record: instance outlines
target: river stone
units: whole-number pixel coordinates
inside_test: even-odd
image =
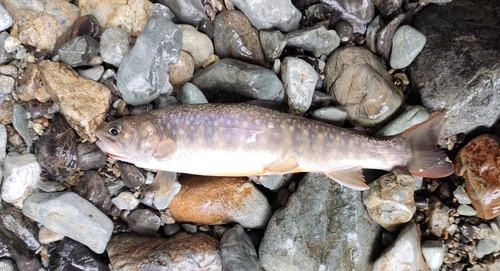
[[[261,270],[257,253],[253,243],[240,225],[237,225],[232,228],[225,231],[220,241],[220,248],[222,260],[222,271],[259,271]]]
[[[185,51],[181,51],[179,59],[176,63],[171,63],[168,71],[169,81],[172,86],[173,86],[174,90],[178,90],[185,84],[190,81],[193,75],[195,67],[194,65],[194,61],[190,54]]]
[[[269,223],[259,248],[259,253],[261,266],[267,271],[298,270],[370,270],[373,260],[372,251],[376,251],[379,244],[377,240],[381,229],[370,217],[361,203],[361,193],[340,185],[324,175],[319,173],[308,173],[302,180],[298,189],[289,199],[285,206],[275,212]]]
[[[160,16],[154,16],[149,18],[147,25],[138,37],[134,46],[125,56],[122,60],[116,76],[117,86],[124,100],[131,105],[137,105],[146,104],[152,101],[159,96],[168,81],[167,73],[170,63],[174,63],[178,61],[182,42],[182,36],[180,30],[175,24]]]
[[[7,143],[7,131],[4,124],[0,124],[0,165],[3,164],[4,161],[6,157]],[[2,168],[1,165],[0,168]]]
[[[443,108],[450,110],[449,117],[441,131],[439,143],[442,147],[447,145],[446,138],[459,134],[466,134],[481,127],[491,127],[500,117],[500,94],[500,48],[495,44],[500,36],[500,16],[490,16],[494,14],[500,14],[500,8],[496,3],[485,0],[476,1],[466,0],[462,1],[453,1],[445,5],[430,5],[424,8],[415,18],[414,27],[428,38],[424,48],[409,67],[411,81],[414,89],[420,93],[423,105],[431,111]]]
[[[5,9],[4,7],[0,5],[0,31],[3,31],[7,29],[12,26],[13,22],[13,19]]]
[[[203,67],[203,63],[212,55],[214,54],[214,46],[211,40],[207,35],[200,32],[190,25],[182,25],[177,25],[181,31],[182,35],[182,50],[188,52],[192,57],[194,61],[195,69],[197,70]]]
[[[382,65],[377,57],[368,50],[362,47],[351,47],[342,47],[344,48],[335,51],[328,60],[325,67],[325,74],[324,87],[327,93],[331,94],[336,100],[339,105],[345,106],[347,114],[347,119],[353,124],[367,128],[379,126],[380,124],[389,120],[394,114],[398,112],[404,101],[403,94],[393,85],[391,76]]]
[[[195,73],[191,82],[199,88],[205,95],[209,101],[218,101],[222,100],[231,101],[238,101],[251,99],[264,100],[269,100],[278,102],[282,102],[284,97],[284,88],[282,83],[275,73],[268,69],[256,65],[250,64],[234,59],[227,58],[216,62],[208,67]]]
[[[434,240],[426,240],[422,245],[422,253],[427,264],[430,269],[437,269],[442,265],[444,257],[445,251],[445,246],[443,242],[444,241]]]
[[[286,44],[288,46],[292,46],[299,47],[314,54],[314,56],[319,57],[323,55],[328,57],[340,44],[340,38],[337,33],[333,30],[327,30],[323,25],[320,25],[306,29],[299,30],[285,34]]]
[[[103,60],[103,61],[116,67],[119,67],[121,61],[130,48],[128,40],[128,36],[126,32],[122,28],[116,27],[110,27],[103,31],[99,45],[99,52]]]
[[[218,14],[214,22],[214,36],[213,41],[215,52],[220,58],[232,58],[262,66],[266,64],[264,54],[260,44],[258,31],[250,24],[250,22],[242,12],[235,10],[231,11],[227,10]]]
[[[202,91],[197,87],[193,84],[188,82],[189,83],[184,84],[180,90],[176,95],[178,101],[182,104],[195,104],[208,103],[208,102]]]
[[[142,236],[151,237],[155,237],[156,234],[161,225],[161,221],[159,216],[154,213],[150,210],[146,209],[138,209],[131,212],[127,217],[127,223],[130,229],[135,232]]]
[[[21,136],[28,147],[29,149],[33,143],[29,129],[29,120],[27,114],[27,112],[21,104],[15,103],[13,107],[13,114],[12,112],[13,118],[13,125],[16,130]]]
[[[109,214],[111,207],[111,198],[110,193],[106,184],[103,177],[95,170],[87,170],[83,174],[78,180],[77,184],[71,187],[72,191],[76,193],[87,200],[95,206],[105,214]]]
[[[365,33],[366,27],[370,22],[373,18],[375,13],[375,9],[374,0],[338,0],[334,1],[330,0],[323,0],[322,2],[328,5],[331,10],[332,14],[340,14],[340,19],[349,22],[353,27],[353,31],[356,33]]]
[[[95,131],[97,126],[104,122],[111,98],[111,93],[109,89],[100,83],[80,77],[76,71],[62,63],[46,61],[42,61],[39,66],[42,80],[44,85],[51,97],[53,101],[57,104],[65,118],[81,137],[91,142],[96,142]]]
[[[30,271],[39,271],[42,266],[38,255],[28,248],[24,242],[11,233],[6,229],[0,226],[0,259],[12,259],[18,267],[13,271],[17,270]],[[0,266],[0,270],[5,270],[2,267]]]
[[[286,40],[284,35],[280,31],[276,30],[272,31],[273,30],[259,30],[259,38],[263,51],[265,58],[269,61],[273,61],[281,56],[283,50],[286,45]]]
[[[397,69],[401,69],[407,67],[411,63],[424,47],[426,41],[426,37],[421,33],[419,31],[408,25],[403,25],[395,32],[393,37],[392,44],[392,49],[390,59],[390,64],[392,68]]]
[[[290,0],[278,0],[274,1],[258,0],[232,0],[231,2],[248,17],[253,26],[260,30],[261,29],[278,29],[284,32],[292,31],[298,29],[301,18],[301,12],[292,4]]]
[[[8,230],[23,241],[27,245],[30,250],[36,251],[41,245],[38,240],[38,236],[39,230],[35,223],[31,221],[26,217],[22,214],[21,210],[17,208],[12,206],[1,208],[0,213],[0,222],[1,226]]]
[[[383,26],[377,31],[376,35],[376,49],[377,53],[383,57],[384,59],[389,60],[392,47],[392,42],[394,34],[400,25],[409,20],[413,12],[407,12],[405,13],[401,13],[395,16],[390,22]]]
[[[385,137],[395,135],[400,133],[418,124],[423,122],[428,119],[430,115],[427,110],[423,107],[419,105],[412,106],[408,106],[403,113],[402,113],[397,117],[375,133],[374,135],[378,137]]]
[[[186,23],[191,25],[195,27],[201,23],[205,21],[210,21],[207,15],[204,7],[201,1],[195,0],[160,0],[158,2],[168,7],[175,15],[179,23]]]
[[[87,35],[72,38],[58,49],[58,54],[62,62],[72,67],[86,66],[90,63],[93,58],[99,54],[99,43],[95,39]]]
[[[198,233],[192,234],[181,232],[167,239],[159,237],[155,238],[142,237],[130,234],[121,234],[113,235],[107,248],[107,252],[110,260],[110,270],[123,271],[152,270],[166,270],[179,271],[186,270],[209,271],[220,271],[222,268],[219,247],[219,241],[213,237],[203,233]]]
[[[302,116],[309,108],[311,104],[315,87],[319,77],[319,75],[311,65],[305,61],[301,59],[293,57],[287,57],[282,61],[281,76],[286,95],[286,100],[291,114]]]
[[[68,238],[65,238],[53,246],[49,246],[48,254],[50,255],[48,263],[48,270],[66,270],[79,271],[77,270],[86,271],[109,271],[109,267],[94,253],[84,245]]]
[[[38,191],[38,184],[41,180],[40,173],[41,175],[41,169],[34,154],[28,154],[22,155],[15,152],[9,152],[5,160],[3,167],[4,172],[3,175],[3,180],[1,188],[1,197],[3,201],[10,203],[19,208],[21,208],[25,199],[33,193]]]
[[[103,253],[111,236],[113,228],[113,222],[93,205],[73,192],[58,192],[54,193],[41,193],[33,195],[26,200],[23,207],[23,214],[41,224],[45,227],[52,231],[66,236],[87,246],[98,254]]]
[[[53,50],[58,37],[64,33],[64,29],[60,22],[53,16],[44,12],[35,12],[23,10],[19,10],[12,14],[14,19],[14,24],[13,28],[18,28],[18,37],[22,44],[32,46],[41,51],[46,51],[48,52]]]

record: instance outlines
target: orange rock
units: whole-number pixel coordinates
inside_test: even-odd
[[[455,159],[455,174],[464,177],[466,181],[465,188],[472,201],[473,206],[477,212],[477,216],[486,219],[490,219],[500,215],[500,139],[498,136],[486,134],[475,138],[461,149]]]
[[[235,222],[240,224],[246,228],[258,228],[265,227],[271,215],[271,208],[265,196],[245,177],[216,177],[189,175],[183,175],[179,180],[182,186],[180,192],[174,197],[169,206],[170,212],[177,222],[191,222],[206,225],[210,225],[225,224]]]

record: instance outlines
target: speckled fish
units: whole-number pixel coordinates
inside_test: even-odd
[[[413,175],[436,178],[451,175],[453,168],[452,163],[442,151],[436,148],[437,137],[445,120],[445,111],[436,114],[425,122],[411,128],[399,135],[387,138],[377,138],[361,135],[349,130],[324,123],[247,104],[201,104],[168,107],[102,124],[96,131],[97,144],[103,152],[116,159],[135,164],[139,167],[163,171],[216,176],[241,176],[275,174],[302,172],[321,172],[343,185],[359,190],[367,189],[361,169],[366,168],[390,171],[395,168],[407,168]]]

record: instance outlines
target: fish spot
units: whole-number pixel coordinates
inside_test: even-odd
[[[331,132],[330,134],[329,132],[328,137],[330,140],[334,140],[334,136]]]
[[[274,123],[268,123],[267,127],[271,129],[274,128]]]
[[[294,125],[290,125],[289,128],[290,132],[294,132],[295,128],[295,126]]]
[[[167,123],[167,129],[170,130],[171,128],[171,124],[169,123]]]

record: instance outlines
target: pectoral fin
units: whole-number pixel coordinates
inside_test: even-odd
[[[299,166],[296,160],[293,156],[288,156],[281,160],[265,166],[264,171],[265,173],[274,174],[283,174],[292,172],[299,167]]]
[[[169,138],[159,142],[153,152],[153,157],[159,160],[166,160],[171,158],[175,153],[177,149],[177,146],[174,140],[173,140]]]
[[[323,173],[336,181],[342,185],[357,190],[366,190],[370,188],[366,185],[363,174],[362,175],[361,167],[357,166],[343,169],[339,169],[332,171]]]

